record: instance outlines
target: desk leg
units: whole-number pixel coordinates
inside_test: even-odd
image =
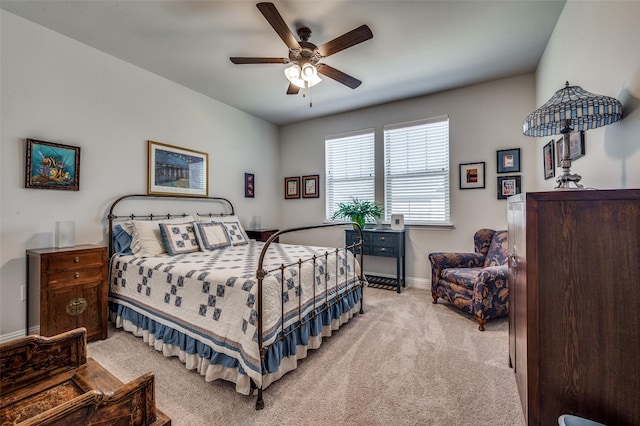
[[[406,270],[405,265],[406,267],[405,259],[405,255],[403,255],[402,258],[402,281],[403,287],[406,287]]]
[[[401,259],[402,258],[398,257],[396,259],[396,264],[397,268],[396,272],[397,284],[397,293],[401,293],[401,284],[402,286],[401,279],[401,269],[400,271],[401,265]]]

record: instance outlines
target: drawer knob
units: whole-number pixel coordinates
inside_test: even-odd
[[[385,241],[385,237],[383,235],[381,238],[380,236],[380,241]]]
[[[74,278],[78,278],[80,277],[80,273],[79,272],[75,272],[74,274]]]
[[[79,263],[80,260],[78,256],[75,256],[74,259],[74,263]]]
[[[382,252],[386,252],[386,247],[385,249],[384,247],[379,250]]]
[[[68,302],[65,309],[67,314],[72,316],[76,316],[80,314],[86,310],[87,306],[87,300],[83,298],[75,298]]]

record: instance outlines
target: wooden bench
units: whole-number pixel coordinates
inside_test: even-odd
[[[0,344],[0,424],[39,425],[171,425],[171,420],[155,407],[154,378],[153,373],[148,373],[128,383],[124,384],[94,360],[86,357],[86,329],[80,328],[50,338],[32,335]]]

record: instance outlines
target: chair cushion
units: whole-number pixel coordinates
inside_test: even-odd
[[[451,283],[454,283],[460,286],[468,289],[473,290],[476,281],[479,273],[481,272],[483,268],[449,268],[441,271],[441,277],[442,279]]]
[[[506,264],[508,255],[508,231],[496,231],[493,237],[489,250],[485,259],[484,267],[496,266],[500,266]]]

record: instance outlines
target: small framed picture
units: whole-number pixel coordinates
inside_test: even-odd
[[[245,184],[245,198],[254,198],[255,196],[255,177],[253,173],[245,173],[244,176],[245,176],[244,180]]]
[[[572,161],[582,157],[585,155],[585,144],[584,131],[580,131],[576,132],[572,132],[570,135],[569,152],[569,156]],[[556,163],[557,167],[561,167],[561,162],[563,155],[563,151],[564,141],[562,137],[556,141],[557,159]]]
[[[79,191],[80,161],[80,147],[69,146],[61,144],[30,139],[26,139],[26,173],[25,188],[51,189]]]
[[[295,199],[300,198],[300,177],[284,177],[284,183],[285,199]]]
[[[515,195],[521,193],[521,175],[517,175],[513,176],[497,176],[497,199],[505,199],[510,196]]]
[[[520,148],[513,148],[515,149],[501,150],[497,150],[497,173],[511,173],[520,171]]]
[[[485,162],[476,162],[472,163],[460,163],[459,187],[461,189],[472,189],[485,188]]]
[[[319,198],[319,175],[309,175],[302,177],[302,186],[303,190],[302,195],[303,198]]]
[[[543,151],[544,176],[545,180],[551,178],[555,176],[555,167],[554,142],[555,141],[551,140],[544,146]]]

